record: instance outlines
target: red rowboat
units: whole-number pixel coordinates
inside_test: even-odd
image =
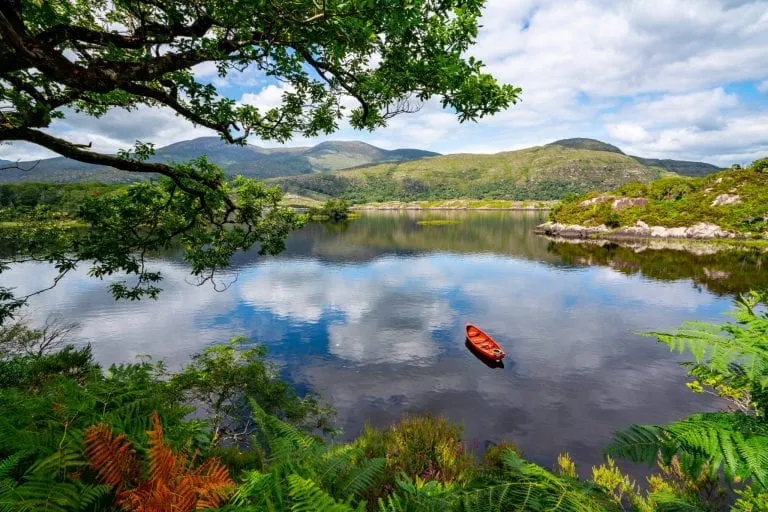
[[[487,334],[479,328],[471,324],[466,324],[466,335],[467,339],[475,349],[485,357],[496,361],[500,361],[504,358],[505,354],[502,348]]]

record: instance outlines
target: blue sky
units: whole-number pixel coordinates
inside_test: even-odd
[[[594,137],[617,145],[629,153],[643,156],[705,160],[716,164],[747,163],[768,153],[768,0],[488,0],[478,40],[471,53],[483,60],[498,79],[523,88],[522,102],[508,110],[478,123],[459,124],[453,113],[442,110],[437,102],[427,102],[419,113],[395,118],[388,127],[372,133],[358,132],[345,125],[333,136],[308,140],[294,139],[289,145],[310,145],[325,140],[362,140],[385,148],[416,147],[445,153],[466,152],[491,153],[542,144],[564,137]],[[167,111],[142,109],[137,113],[114,112],[98,122],[72,113],[50,129],[77,142],[93,142],[94,148],[110,151],[129,146],[137,139],[162,145],[211,133],[206,129],[193,127]],[[221,79],[216,76],[214,65],[195,68],[197,75],[218,85],[221,92],[236,100],[262,106],[277,105],[284,90],[250,70]],[[48,154],[28,144],[1,148],[0,158],[36,158]],[[253,144],[271,146],[276,144],[252,139]]]

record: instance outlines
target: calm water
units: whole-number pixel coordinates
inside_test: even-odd
[[[81,322],[80,338],[91,343],[101,361],[130,361],[141,353],[164,359],[173,367],[206,346],[241,334],[269,346],[271,356],[283,365],[284,374],[303,389],[315,389],[339,410],[338,423],[351,438],[368,422],[382,426],[407,413],[433,412],[465,424],[465,436],[479,447],[503,437],[514,440],[531,460],[550,466],[559,452],[568,450],[585,469],[597,461],[612,432],[635,422],[665,422],[718,405],[708,398],[687,392],[683,370],[664,347],[637,333],[652,329],[671,328],[688,319],[719,320],[730,307],[732,294],[768,280],[760,255],[746,253],[697,256],[678,252],[555,244],[530,232],[543,216],[529,213],[477,212],[470,213],[372,214],[343,226],[311,225],[293,235],[284,254],[267,260],[250,253],[237,258],[229,288],[222,292],[189,284],[184,264],[172,257],[156,263],[166,277],[159,301],[113,302],[103,282],[87,278],[83,270],[34,302],[34,316],[54,311]],[[494,335],[508,353],[504,369],[490,369],[467,351],[462,330],[467,321],[478,324]],[[3,283],[23,290],[44,286],[53,274],[47,266],[30,264],[2,275]],[[453,218],[460,223],[446,226],[418,226],[417,221],[427,218]]]

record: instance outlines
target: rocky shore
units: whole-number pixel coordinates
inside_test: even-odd
[[[677,227],[651,226],[639,220],[635,226],[623,227],[612,229],[604,225],[590,227],[549,222],[537,226],[535,232],[543,235],[574,239],[592,239],[596,238],[613,239],[679,239],[702,240],[727,239],[736,239],[741,237],[735,233],[724,230],[714,224],[702,222],[688,227]]]

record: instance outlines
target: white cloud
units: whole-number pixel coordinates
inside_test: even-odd
[[[454,115],[441,110],[436,102],[428,102],[420,113],[394,118],[388,127],[372,134],[352,130],[345,122],[334,139],[361,139],[387,148],[418,147],[446,153],[476,151],[493,152],[546,143],[558,138],[577,136],[601,138],[627,146],[621,149],[646,156],[699,159],[724,164],[768,152],[767,141],[756,132],[768,111],[766,103],[751,103],[728,84],[754,83],[760,93],[768,93],[768,3],[764,0],[731,1],[727,0],[577,0],[570,2],[554,0],[488,0],[476,46],[470,52],[487,63],[489,70],[503,81],[523,87],[522,103],[482,122],[459,125]],[[165,112],[157,118],[144,111],[110,118],[104,125],[80,118],[54,125],[51,131],[110,148],[131,146],[136,139],[151,139],[162,145],[202,133],[189,130],[189,125]],[[235,99],[267,109],[279,105],[285,85],[265,84],[266,77],[254,66],[221,79],[212,63],[194,67],[195,75],[225,89]],[[0,155],[30,155],[29,147],[0,148]],[[321,142],[322,138],[292,140],[291,145],[306,145]]]
[[[640,125],[629,123],[618,123],[616,124],[610,124],[606,126],[609,135],[615,139],[636,143],[648,140],[651,138],[650,134]]]
[[[263,88],[257,93],[247,93],[243,94],[240,101],[243,103],[255,106],[263,111],[278,107],[282,104],[283,95],[287,92],[292,92],[293,88],[285,84],[277,85],[272,84]]]

